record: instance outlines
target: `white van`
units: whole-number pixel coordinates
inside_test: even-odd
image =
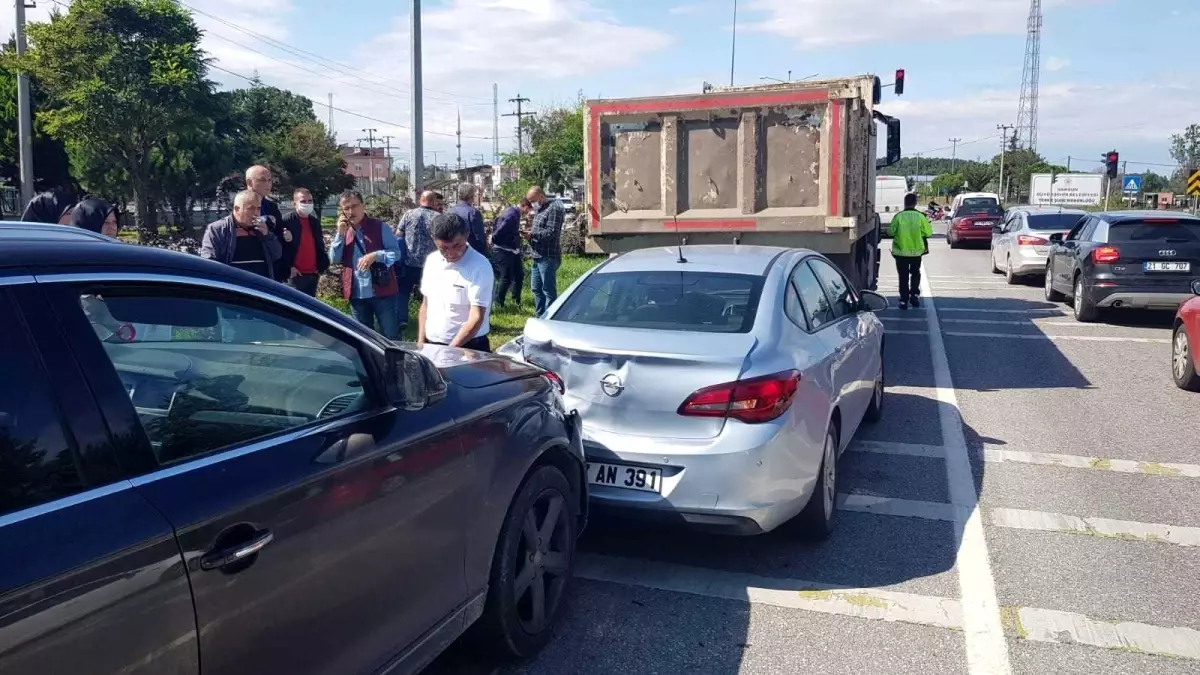
[[[875,208],[880,220],[884,236],[888,236],[888,228],[895,213],[904,210],[904,197],[908,192],[907,179],[901,176],[877,176],[875,188]]]
[[[994,193],[976,192],[969,192],[965,193],[961,193],[955,197],[950,207],[950,211],[948,217],[953,218],[955,213],[962,207],[964,203],[971,205],[984,205],[990,203],[1000,207],[1000,202],[998,194]]]

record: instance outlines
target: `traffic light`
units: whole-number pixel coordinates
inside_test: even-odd
[[[895,80],[894,91],[896,95],[902,95],[904,90],[905,69],[897,69],[895,73]]]
[[[1109,178],[1115,178],[1118,174],[1118,167],[1119,153],[1115,150],[1107,153],[1105,157],[1106,167],[1106,173]]]

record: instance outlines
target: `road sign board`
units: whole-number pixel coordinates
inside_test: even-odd
[[[1123,191],[1129,193],[1137,193],[1141,191],[1142,183],[1142,175],[1126,175],[1123,179]]]
[[[1200,196],[1200,169],[1198,169],[1189,176],[1187,183],[1187,194],[1195,196]]]

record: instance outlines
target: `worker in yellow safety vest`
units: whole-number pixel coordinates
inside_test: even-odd
[[[895,214],[889,226],[889,231],[892,238],[892,252],[895,259],[899,281],[900,309],[907,309],[910,303],[913,307],[919,307],[919,293],[922,257],[928,253],[928,238],[933,235],[932,227],[929,221],[916,207],[918,199],[916,194],[910,193],[904,196],[904,210]]]

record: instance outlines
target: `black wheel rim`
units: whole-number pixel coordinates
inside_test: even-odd
[[[527,634],[543,633],[561,600],[571,567],[572,545],[570,534],[570,518],[565,497],[559,491],[549,490],[539,496],[524,518],[517,550],[513,595],[518,620]]]

